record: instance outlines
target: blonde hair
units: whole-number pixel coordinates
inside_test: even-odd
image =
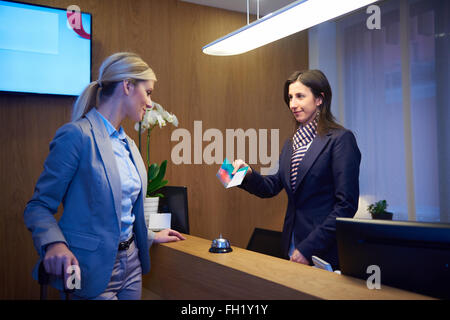
[[[75,121],[79,119],[89,112],[104,96],[110,96],[119,82],[129,79],[133,82],[140,81],[146,81],[150,80],[157,81],[156,76],[152,69],[145,63],[139,55],[129,52],[120,52],[112,55],[104,60],[99,70],[99,79],[90,83],[83,91],[74,103],[72,115],[72,121]]]

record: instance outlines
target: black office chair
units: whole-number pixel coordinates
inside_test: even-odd
[[[247,250],[253,251],[283,259],[285,258],[282,252],[281,247],[282,232],[264,229],[259,228],[255,228],[247,246]]]
[[[164,195],[164,197],[160,199],[158,212],[169,212],[172,214],[171,221],[171,228],[177,231],[182,233],[189,234],[188,202],[187,197],[187,187],[183,186],[166,186],[157,191]]]

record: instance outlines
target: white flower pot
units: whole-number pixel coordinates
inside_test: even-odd
[[[157,214],[159,202],[159,197],[146,197],[144,200],[144,213],[145,221],[148,228],[149,226],[149,218],[151,214]]]
[[[166,229],[171,227],[171,213],[158,213],[154,214],[150,214],[149,218],[149,222],[148,229],[156,232],[161,230]]]

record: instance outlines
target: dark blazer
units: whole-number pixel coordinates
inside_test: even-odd
[[[102,293],[110,280],[118,250],[121,226],[121,187],[120,178],[109,136],[100,116],[93,109],[84,117],[79,120],[66,124],[59,129],[50,145],[50,152],[44,164],[44,169],[36,185],[32,199],[28,202],[24,214],[24,220],[27,227],[31,232],[35,246],[40,258],[32,274],[37,280],[37,267],[45,255],[45,247],[52,242],[64,242],[76,257],[80,264],[81,274],[81,288],[74,293],[85,298],[92,298]],[[143,200],[146,194],[147,180],[146,169],[138,149],[132,139],[127,136],[130,153],[141,179],[142,189],[132,209],[136,219],[133,226],[143,274],[150,271],[149,241],[144,218]],[[61,202],[65,208],[61,219],[57,222],[54,216]],[[53,278],[51,284],[62,291],[62,281]]]
[[[316,136],[300,164],[295,188],[291,188],[290,177],[290,171],[293,148],[291,138],[286,141],[280,155],[278,172],[274,175],[264,176],[253,170],[253,174],[247,175],[240,187],[259,197],[265,198],[277,195],[283,189],[287,190],[288,202],[282,236],[282,249],[287,259],[293,231],[295,238],[295,246],[311,263],[311,256],[314,255],[328,262],[336,269],[339,265],[337,252],[336,231],[336,217],[353,217],[357,211],[359,195],[359,170],[361,155],[354,136],[351,131],[344,129],[336,129],[323,136]]]

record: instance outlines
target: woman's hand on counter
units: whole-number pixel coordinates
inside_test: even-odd
[[[292,261],[298,263],[309,265],[309,261],[302,255],[298,249],[295,249],[291,257],[290,256],[290,261]]]
[[[186,239],[182,234],[177,231],[170,229],[165,229],[155,233],[155,235],[154,242],[159,243],[171,242],[175,241],[184,240]]]

